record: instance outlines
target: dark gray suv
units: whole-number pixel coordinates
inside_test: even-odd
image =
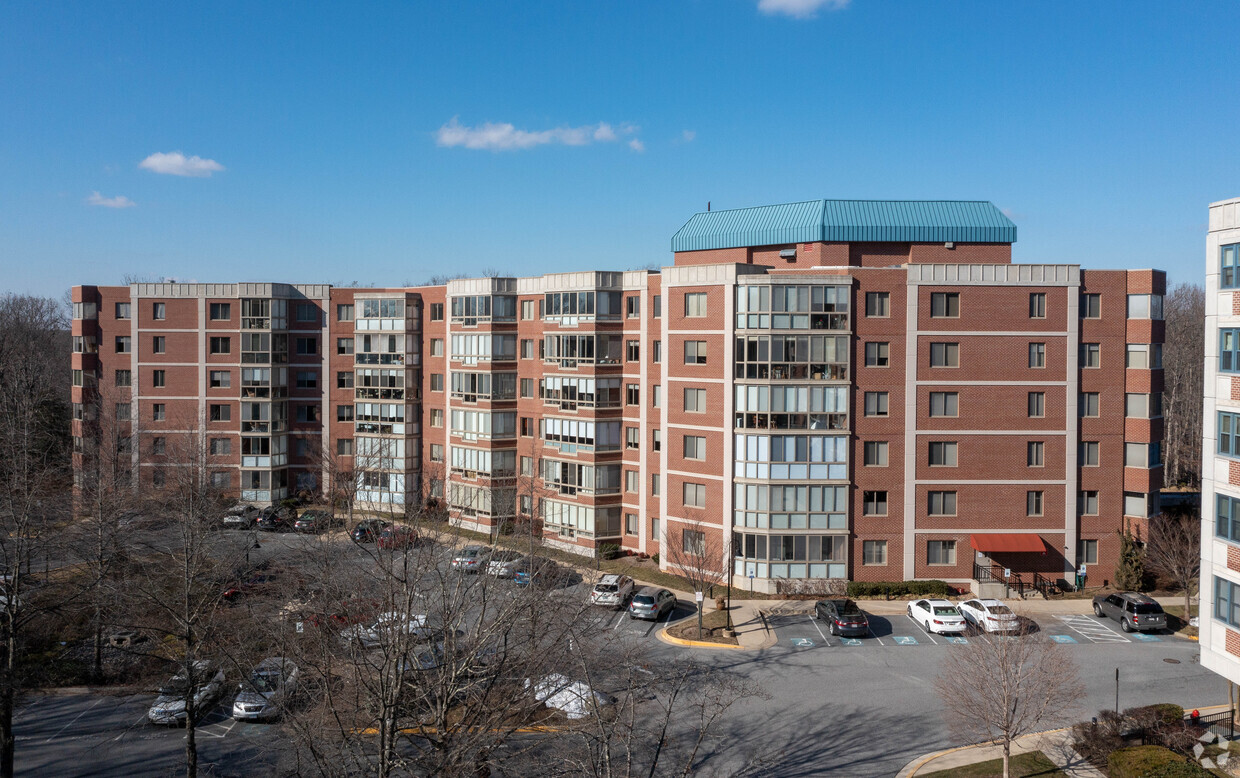
[[[1158,602],[1143,594],[1131,592],[1124,592],[1107,595],[1098,595],[1093,598],[1093,610],[1098,617],[1110,617],[1119,621],[1124,632],[1142,631],[1153,631],[1165,629],[1167,625],[1166,615]]]

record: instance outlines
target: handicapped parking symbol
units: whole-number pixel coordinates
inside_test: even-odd
[[[1156,642],[1162,640],[1157,636],[1138,632],[1134,632],[1130,636],[1137,640],[1147,642]]]
[[[816,644],[811,640],[806,638],[792,638],[791,642],[794,647],[812,647]]]
[[[853,638],[842,638],[842,644],[848,646],[861,646],[863,642],[859,639]]]
[[[1050,639],[1056,643],[1065,644],[1076,644],[1078,641],[1072,637],[1067,635],[1049,635]]]
[[[958,636],[945,636],[945,638],[949,643],[954,644],[966,644],[969,642],[966,638]]]
[[[906,636],[898,636],[894,638],[898,646],[899,645],[916,645],[917,641],[915,638]]]

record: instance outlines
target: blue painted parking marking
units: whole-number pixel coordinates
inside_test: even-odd
[[[1131,636],[1138,641],[1151,642],[1155,642],[1162,641],[1160,637],[1153,635],[1138,632],[1134,632]]]
[[[815,643],[811,640],[806,638],[791,638],[791,642],[794,647],[814,647]]]
[[[897,636],[893,638],[895,639],[897,645],[916,645],[917,643],[916,638],[905,636]]]
[[[1072,637],[1067,635],[1055,635],[1053,634],[1049,636],[1052,641],[1063,644],[1075,644],[1079,641]]]
[[[841,640],[843,645],[848,646],[859,646],[863,645],[862,641],[858,639],[854,638],[842,638]]]
[[[952,644],[967,644],[968,642],[967,638],[956,636],[944,636],[947,641]]]

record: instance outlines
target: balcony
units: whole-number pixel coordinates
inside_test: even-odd
[[[383,353],[355,353],[355,365],[399,365],[403,366],[406,362],[405,355],[400,353]]]
[[[737,413],[735,417],[736,428],[753,429],[798,430],[847,430],[849,425],[849,414],[839,413],[812,414],[808,413]]]
[[[735,377],[739,379],[756,380],[807,380],[848,381],[849,365],[832,363],[812,364],[783,363],[779,364],[757,363],[744,363],[738,362],[735,367]]]

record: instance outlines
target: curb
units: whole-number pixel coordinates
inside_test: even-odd
[[[655,634],[660,641],[673,645],[724,650],[752,650],[742,646],[700,641],[678,638],[667,634],[666,626]]]
[[[913,760],[906,764],[897,775],[897,778],[910,778],[918,772],[929,763],[941,757],[962,751],[993,746],[999,743],[999,741],[987,741],[987,742],[955,747],[924,755]],[[1061,728],[1030,733],[1020,737],[1039,737],[1070,730],[1070,726]]]

